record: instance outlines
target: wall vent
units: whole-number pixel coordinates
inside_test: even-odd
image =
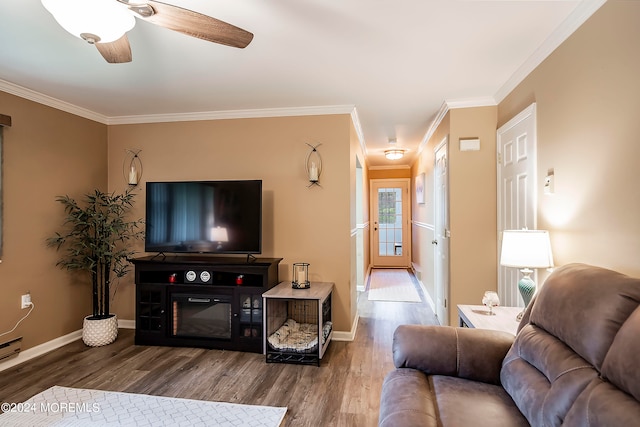
[[[22,337],[17,338],[0,344],[0,361],[3,361],[13,356],[18,355],[21,349],[21,345]]]

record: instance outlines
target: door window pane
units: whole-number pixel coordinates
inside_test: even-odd
[[[379,256],[402,256],[402,225],[403,221],[402,214],[402,192],[401,188],[380,188],[378,191],[378,207],[379,229],[378,233],[379,241]]]

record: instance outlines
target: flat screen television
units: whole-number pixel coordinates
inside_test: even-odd
[[[262,180],[257,180],[222,181],[146,182],[146,225],[145,252],[243,254],[261,254],[262,228]]]

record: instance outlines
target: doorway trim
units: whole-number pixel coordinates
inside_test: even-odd
[[[370,260],[372,267],[389,268],[411,268],[411,235],[410,231],[411,213],[411,178],[389,178],[387,179],[369,179],[370,199],[370,221],[373,221],[373,227],[370,227]],[[378,226],[378,214],[375,210],[378,198],[376,184],[393,183],[400,182],[406,186],[406,195],[402,198],[403,208],[403,227],[402,229],[403,237],[402,257],[393,257],[403,264],[393,266],[376,264],[376,252],[378,249],[376,234]]]
[[[449,169],[448,165],[449,147],[449,136],[447,135],[434,149],[434,176],[433,180],[434,200],[434,239],[431,243],[435,246],[433,251],[434,263],[433,275],[434,285],[435,313],[441,325],[449,325],[450,277],[449,258],[450,254],[449,241],[450,234],[449,213]],[[445,166],[442,184],[437,174],[439,169],[438,163],[440,157],[444,157]],[[444,185],[444,192],[439,187],[439,183]],[[442,207],[439,202],[444,203]]]
[[[516,269],[500,266],[500,256],[502,245],[502,232],[509,223],[516,223],[508,228],[522,229],[520,228],[537,229],[538,182],[537,177],[537,120],[536,103],[534,102],[501,126],[496,132],[497,202],[497,248],[498,292],[500,296],[502,305],[517,306],[524,306],[522,300],[514,285],[519,280],[520,272]],[[526,180],[524,199],[520,197],[514,197],[513,191],[518,192],[518,185],[514,185],[508,196],[503,188],[504,171],[506,162],[513,164],[523,164],[527,171],[515,177],[522,181]],[[505,141],[504,135],[513,131],[519,132],[516,140],[512,144],[513,152],[510,156],[503,152],[503,145],[512,141]],[[507,206],[507,198],[518,202],[516,206],[517,218],[506,218],[504,213]],[[520,139],[522,139],[524,147],[517,147]],[[537,271],[534,271],[533,279],[537,282]]]

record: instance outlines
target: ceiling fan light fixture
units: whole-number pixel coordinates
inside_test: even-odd
[[[384,151],[385,157],[390,160],[397,160],[403,157],[405,152],[405,150],[401,149],[390,149]]]
[[[110,43],[119,39],[135,26],[135,18],[124,4],[111,0],[93,0],[89,2],[78,0],[41,0],[42,4],[54,17],[59,24],[67,31],[77,37],[92,42]],[[86,34],[93,36],[87,39]]]

